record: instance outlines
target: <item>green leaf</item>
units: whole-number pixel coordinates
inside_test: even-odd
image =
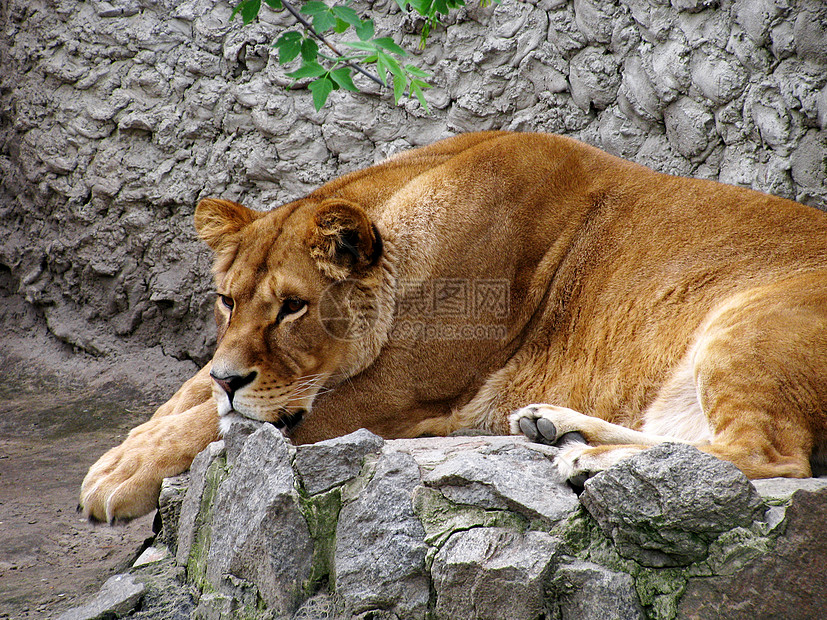
[[[331,71],[329,75],[338,86],[346,90],[354,92],[359,92],[359,90],[353,83],[351,75],[351,69],[348,67],[341,67],[341,68]]]
[[[302,58],[305,63],[315,62],[317,60],[319,48],[315,40],[309,37],[301,43],[301,52]]]
[[[313,16],[313,28],[320,34],[321,34],[332,28],[334,28],[337,22],[336,18],[330,11],[322,13],[323,12],[318,13]]]
[[[338,34],[344,33],[350,26],[348,23],[338,18],[336,20],[336,24],[334,27],[334,31]]]
[[[351,25],[352,27],[357,28],[362,24],[362,22],[355,10],[350,7],[337,5],[332,7],[333,14],[339,19]]]
[[[265,0],[265,3],[272,8],[276,10],[281,10],[283,9],[283,5],[281,0]]]
[[[282,34],[277,40],[275,44],[276,47],[289,43],[300,43],[303,37],[302,33],[295,31],[289,31]]]
[[[290,73],[287,73],[287,76],[297,80],[302,78],[319,77],[328,72],[319,63],[315,62],[304,62],[300,68]]]
[[[231,19],[240,13],[244,24],[246,25],[253,21],[258,15],[261,5],[261,0],[242,0],[233,10],[231,14]]]
[[[405,72],[394,58],[383,52],[378,52],[378,56],[384,66],[395,76],[399,75],[404,76]]]
[[[399,104],[398,103],[399,100],[404,93],[407,82],[407,78],[403,75],[398,75],[394,74],[393,80],[394,98],[395,103]]]
[[[418,100],[422,106],[426,113],[429,113],[429,108],[422,92],[422,88],[428,88],[429,85],[419,80],[412,80],[410,88],[411,91]]]
[[[279,55],[279,60],[280,64],[284,64],[293,60],[299,55],[301,48],[302,35],[298,32],[294,31],[284,33],[273,45],[278,49]]]
[[[374,43],[378,46],[400,56],[407,56],[407,52],[397,44],[389,37],[382,37],[374,40]]]
[[[308,15],[315,15],[321,13],[325,13],[329,11],[329,7],[324,3],[317,0],[313,0],[306,3],[300,10],[301,13]]]
[[[380,53],[377,54],[376,63],[378,76],[383,84],[383,85],[387,85],[387,73],[389,70],[386,59],[389,58],[386,54]]]
[[[405,11],[409,3],[410,3],[409,0],[396,0],[396,2],[399,7],[402,11]]]
[[[418,13],[423,16],[428,17],[432,2],[432,0],[410,0],[410,6]]]
[[[448,4],[446,0],[433,0],[432,5],[433,12],[437,12],[443,15],[447,15],[450,10]]]
[[[411,75],[422,78],[430,78],[431,76],[430,74],[411,64],[405,65],[405,70]]]
[[[343,42],[342,45],[355,49],[363,51],[374,52],[377,50],[376,45],[369,41],[359,41],[357,42]]]
[[[365,41],[369,40],[374,36],[375,30],[374,24],[373,20],[364,20],[358,27],[354,27],[355,32],[361,41]]]
[[[318,111],[323,107],[329,95],[334,88],[334,82],[327,76],[325,76],[313,81],[309,85],[312,95],[315,109]]]

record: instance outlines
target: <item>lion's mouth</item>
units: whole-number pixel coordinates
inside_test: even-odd
[[[248,416],[233,409],[229,409],[226,413],[220,414],[219,421],[221,433],[222,435],[226,434],[233,420],[250,420],[255,422],[271,424],[281,431],[283,434],[288,436],[301,422],[307,410],[302,409],[291,412],[286,410],[279,410],[277,419],[273,420],[262,420]]]
[[[299,425],[303,418],[306,410],[300,409],[293,412],[285,411],[280,412],[280,417],[271,423],[277,428],[288,434],[294,430]]]

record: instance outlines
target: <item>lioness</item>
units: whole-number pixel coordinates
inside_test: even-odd
[[[655,173],[568,138],[552,135],[487,132],[459,136],[411,151],[330,182],[304,198],[262,213],[225,200],[205,199],[198,204],[194,223],[201,238],[214,250],[218,344],[214,359],[120,445],[107,452],[90,470],[81,488],[81,505],[90,518],[109,521],[141,515],[155,507],[162,478],[186,470],[193,459],[235,415],[273,423],[297,443],[313,442],[366,428],[387,438],[441,435],[465,428],[517,433],[551,444],[565,440],[556,462],[569,479],[600,470],[630,454],[665,440],[688,442],[739,467],[750,477],[807,477],[827,447],[827,213],[743,188]],[[575,430],[591,445],[566,441]]]

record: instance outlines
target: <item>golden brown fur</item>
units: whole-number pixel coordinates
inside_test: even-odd
[[[314,442],[365,427],[387,438],[447,433],[472,426],[503,434],[543,419],[553,422],[558,435],[577,429],[592,445],[565,448],[558,466],[569,476],[604,468],[624,456],[665,439],[687,441],[736,464],[751,477],[811,476],[810,460],[823,454],[827,437],[827,214],[786,200],[717,183],[661,175],[570,139],[551,135],[488,132],[459,136],[397,157],[333,181],[303,199],[262,214],[219,199],[201,201],[195,214],[198,233],[214,249],[219,343],[213,360],[121,445],[105,454],[85,479],[80,498],[87,516],[104,520],[136,516],[154,507],[161,478],[186,470],[195,454],[220,433],[216,405],[224,420],[239,414],[281,425],[295,442]],[[423,293],[464,305],[423,309]],[[499,305],[483,304],[486,291],[504,295]]]

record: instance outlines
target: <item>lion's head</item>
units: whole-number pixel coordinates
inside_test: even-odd
[[[393,311],[388,305],[391,274],[384,256],[384,243],[378,228],[359,205],[343,199],[334,198],[323,200],[304,199],[267,212],[257,212],[230,201],[203,199],[196,208],[195,223],[199,235],[215,252],[214,274],[217,293],[215,315],[218,328],[218,345],[212,363],[213,392],[224,427],[234,412],[249,418],[269,422],[289,430],[301,420],[320,391],[343,380],[364,368],[376,357],[386,336],[388,318]]]

